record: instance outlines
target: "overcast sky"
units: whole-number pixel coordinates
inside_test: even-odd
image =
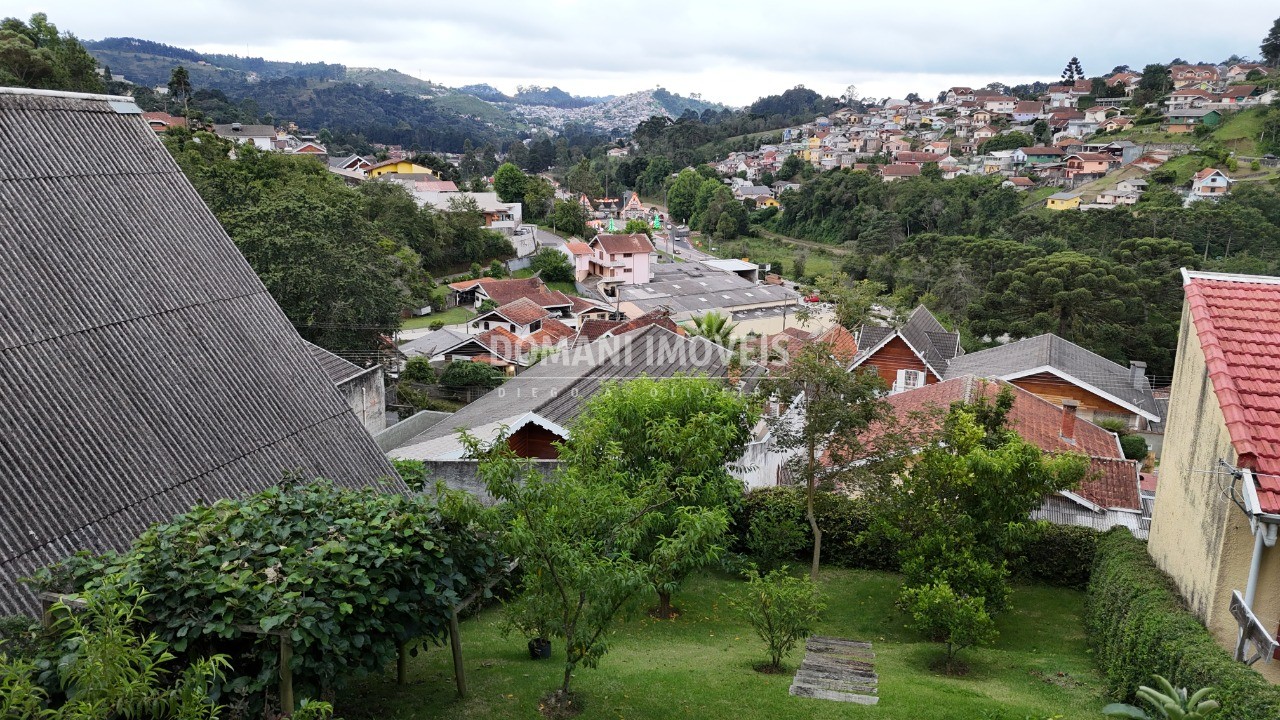
[[[204,51],[259,56],[272,60],[318,61],[395,69],[451,86],[485,82],[509,93],[518,85],[554,85],[578,95],[621,94],[661,86],[679,94],[701,93],[705,99],[739,105],[799,84],[836,96],[853,83],[865,97],[899,97],[913,91],[927,97],[955,84],[980,86],[996,79],[1010,84],[1056,78],[1069,58],[1076,54],[1090,76],[1120,64],[1139,65],[1181,57],[1189,61],[1220,61],[1234,53],[1256,58],[1259,44],[1280,11],[1277,0],[1238,0],[1228,3],[1176,0],[1083,1],[1065,4],[1036,0],[972,2],[921,0],[905,4],[842,0],[836,2],[655,0],[605,3],[577,0],[446,2],[319,0],[293,4],[245,0],[131,0],[127,3],[96,0],[7,0],[1,13],[25,16],[43,10],[58,27],[86,39],[131,36]]]

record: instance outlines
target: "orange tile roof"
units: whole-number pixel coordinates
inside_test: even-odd
[[[566,248],[574,255],[588,255],[593,253],[592,249],[585,243],[574,241],[566,242]]]
[[[646,234],[642,233],[623,234],[601,234],[592,239],[592,243],[598,243],[605,252],[612,253],[649,253],[654,252],[654,247]]]
[[[1205,358],[1208,373],[1240,465],[1256,471],[1257,493],[1262,512],[1280,513],[1280,278],[1188,273],[1184,288],[1188,310]]]

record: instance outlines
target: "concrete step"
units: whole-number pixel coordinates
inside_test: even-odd
[[[878,696],[835,691],[820,687],[798,683],[793,683],[789,691],[792,696],[805,697],[841,702],[847,702],[868,705],[878,705]]]

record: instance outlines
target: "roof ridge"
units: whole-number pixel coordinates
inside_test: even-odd
[[[70,99],[127,102],[136,102],[132,96],[104,94],[106,93],[90,93],[32,88],[12,87],[0,87],[0,95],[25,95],[51,97]]]

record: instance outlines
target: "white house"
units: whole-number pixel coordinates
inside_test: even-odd
[[[1206,168],[1195,175],[1192,182],[1191,197],[1196,198],[1210,198],[1219,197],[1229,192],[1232,181],[1226,174],[1219,170],[1211,168]]]

